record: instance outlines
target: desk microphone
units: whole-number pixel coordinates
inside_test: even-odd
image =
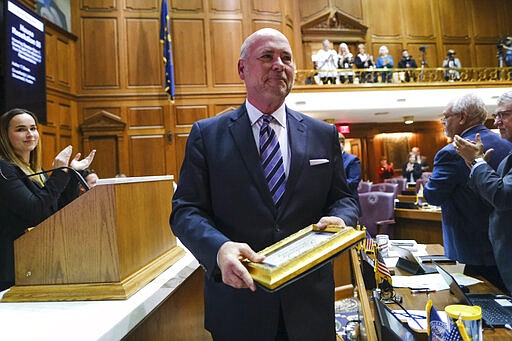
[[[27,178],[38,175],[44,174],[58,170],[67,169],[71,171],[73,175],[77,178],[80,184],[84,187],[86,191],[90,189],[90,187],[80,173],[71,167],[67,166],[61,166],[63,167],[52,168],[54,169],[45,170],[31,174],[19,177],[8,178],[5,176],[0,167],[0,175],[6,183],[7,182],[14,180],[22,179]]]

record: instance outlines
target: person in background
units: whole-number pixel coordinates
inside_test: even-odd
[[[357,194],[357,188],[361,179],[361,172],[360,159],[355,155],[348,153],[344,151],[345,140],[345,136],[339,132],[339,140],[342,153],[343,163],[347,180],[349,186],[352,190],[354,194]]]
[[[294,83],[295,65],[290,45],[286,37],[275,29],[263,28],[250,35],[242,44],[237,72],[247,88],[247,99],[243,105],[232,112],[195,122],[188,138],[177,189],[173,197],[170,224],[174,233],[194,255],[205,270],[204,290],[205,310],[205,326],[216,340],[335,340],[334,309],[334,285],[332,264],[326,264],[274,293],[257,288],[242,259],[260,263],[265,257],[255,253],[312,224],[322,228],[332,224],[355,226],[359,212],[356,199],[346,181],[336,127],[289,109],[284,102]],[[266,180],[276,173],[279,180],[275,184]],[[277,155],[274,162],[268,154]]]
[[[319,76],[323,84],[328,84],[329,82],[332,84],[336,84],[337,73],[336,71],[338,64],[338,56],[335,50],[331,48],[331,44],[329,40],[325,39],[322,44],[322,49],[319,50],[316,55],[316,64],[319,71]]]
[[[373,56],[369,55],[365,50],[365,44],[358,44],[358,53],[354,61],[354,63],[358,69],[372,69],[374,66],[373,60]],[[372,82],[373,78],[371,72],[361,72],[360,77],[360,83]]]
[[[452,82],[456,80],[460,80],[460,72],[456,69],[460,69],[462,67],[459,59],[455,57],[456,52],[452,49],[451,49],[447,51],[447,56],[444,60],[441,67],[445,68],[450,69],[445,72],[445,80],[450,81]]]
[[[412,147],[411,150],[410,154],[414,154],[416,159],[416,162],[420,164],[422,172],[424,172],[428,171],[430,167],[428,161],[427,157],[422,155],[421,154],[419,147]]]
[[[456,134],[454,139],[455,149],[470,168],[469,186],[493,207],[489,221],[489,235],[497,266],[506,288],[506,292],[510,295],[512,291],[512,250],[511,246],[512,240],[512,149],[499,165],[497,170],[493,169],[488,162],[493,151],[492,149],[486,149],[478,132],[474,141],[465,139]],[[512,143],[512,90],[500,96],[494,116],[494,123],[499,129],[502,138]]]
[[[92,188],[97,185],[96,184],[96,183],[99,178],[97,174],[94,170],[87,168],[80,172],[82,176],[91,189]],[[81,185],[80,186],[80,194],[86,193],[86,189]]]
[[[384,155],[380,160],[380,164],[377,170],[378,178],[379,176],[379,182],[384,182],[385,179],[392,178],[394,175],[393,163],[389,164],[387,159]]]
[[[344,84],[348,78],[349,83],[353,83],[354,73],[352,70],[354,63],[354,58],[348,47],[346,43],[342,43],[339,45],[338,62],[338,68],[344,70],[339,72],[340,80],[341,84]]]
[[[427,203],[442,207],[442,220],[443,240],[445,253],[449,258],[465,264],[464,273],[470,276],[482,276],[502,290],[504,285],[497,268],[489,235],[489,220],[490,206],[468,185],[469,175],[469,170],[464,161],[456,152],[451,142],[438,152],[435,157],[433,171],[424,187],[423,195]],[[449,103],[444,110],[442,121],[446,136],[452,139],[456,134],[465,139],[475,140],[475,135],[479,133],[486,148],[493,148],[495,152],[489,161],[491,168],[496,169],[499,163],[508,153],[510,149],[510,143],[502,139],[483,125],[487,115],[483,100],[474,94],[467,94]]]
[[[417,68],[417,66],[416,62],[409,54],[408,50],[404,49],[403,51],[402,49],[402,57],[398,63],[398,68],[405,69],[413,68]],[[416,78],[413,73],[412,71],[405,71],[404,74],[404,78],[405,82],[410,82],[412,76],[413,80],[417,79]]]
[[[409,156],[408,162],[405,163],[402,169],[402,176],[409,182],[416,182],[416,180],[420,178],[422,173],[421,166],[417,161],[416,155],[414,153],[410,153]]]
[[[385,69],[385,70],[390,69],[394,67],[394,62],[392,57],[389,53],[387,46],[383,45],[379,48],[379,56],[377,59],[376,64],[376,68]],[[385,72],[381,72],[381,82],[384,83],[391,83],[392,81],[392,72],[390,71],[383,71]]]
[[[38,122],[35,114],[23,109],[12,109],[0,115],[0,284],[0,291],[8,288],[14,285],[15,274],[14,255],[14,241],[21,236],[30,228],[35,226],[78,197],[79,191],[78,179],[74,173],[68,169],[57,169],[51,172],[50,176],[44,174],[36,174],[42,171],[41,164],[41,146],[39,133],[37,127]],[[80,152],[71,160],[72,146],[67,146],[55,157],[52,168],[69,167],[77,171],[87,168],[92,161],[95,154],[94,150],[85,158],[80,161]]]

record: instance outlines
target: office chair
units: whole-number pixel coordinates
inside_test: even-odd
[[[426,182],[427,183],[432,172],[423,172],[420,178],[416,180],[416,194],[419,191],[421,186],[425,187]]]
[[[369,192],[367,193],[359,193],[359,199],[361,210],[361,215],[359,219],[360,225],[365,226],[370,234],[374,236],[378,234],[388,234],[392,240],[392,230],[388,225],[395,224],[394,215],[394,194],[390,192]]]
[[[381,183],[373,184],[371,187],[371,192],[388,192],[393,193],[395,199],[397,198],[398,190],[398,184],[396,183],[389,183],[383,182],[385,183]]]
[[[394,183],[398,184],[398,193],[400,194],[407,189],[407,179],[406,179],[403,177],[394,177],[396,178],[385,179],[384,182],[387,183]]]
[[[371,190],[372,182],[361,181],[358,185],[357,190],[358,193],[363,193],[370,192]]]

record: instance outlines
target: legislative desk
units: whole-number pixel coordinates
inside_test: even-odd
[[[395,208],[394,217],[396,224],[391,225],[393,239],[413,239],[422,244],[439,244],[443,245],[442,228],[441,219],[442,215],[440,210],[420,209]]]
[[[187,251],[184,256],[152,281],[126,300],[10,303],[0,303],[0,340],[141,340],[211,340],[210,335],[204,330],[203,323],[204,314],[203,303],[203,272],[196,259]]]
[[[366,335],[368,341],[378,340],[374,322],[373,302],[369,299],[372,294],[372,290],[366,290],[360,269],[359,259],[355,250],[351,250],[351,256],[357,288],[361,302],[362,311],[365,324]],[[428,297],[425,293],[416,294],[412,294],[408,288],[395,288],[395,292],[403,298],[402,306],[407,309],[416,310],[425,310]],[[445,290],[429,294],[437,311],[443,310],[447,305],[454,304],[458,304],[454,295],[450,294],[449,290]],[[497,328],[493,330],[489,329],[484,329],[483,334],[484,340],[512,340],[512,332],[504,328]],[[485,282],[469,286],[470,292],[485,292],[500,293],[500,291],[482,278],[478,278]],[[445,254],[441,245],[427,245],[427,252],[430,254]],[[462,272],[463,268],[461,264],[442,264],[441,266],[451,272]],[[396,275],[410,275],[410,274],[397,268],[394,268]],[[388,307],[393,310],[397,310],[401,309],[397,304],[389,304]],[[421,339],[427,340],[427,334],[414,333]]]

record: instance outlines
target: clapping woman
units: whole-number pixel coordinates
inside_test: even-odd
[[[41,170],[41,147],[37,124],[37,117],[32,113],[23,109],[11,109],[0,116],[0,281],[0,291],[14,285],[14,240],[24,234],[28,228],[35,226],[77,197],[79,193],[79,187],[78,180],[71,170],[64,168],[53,171],[50,176],[43,174],[37,175]],[[88,167],[94,158],[95,150],[91,151],[88,156],[80,160],[80,152],[71,160],[72,147],[68,146],[57,155],[53,162],[53,168],[66,167],[79,171]]]

